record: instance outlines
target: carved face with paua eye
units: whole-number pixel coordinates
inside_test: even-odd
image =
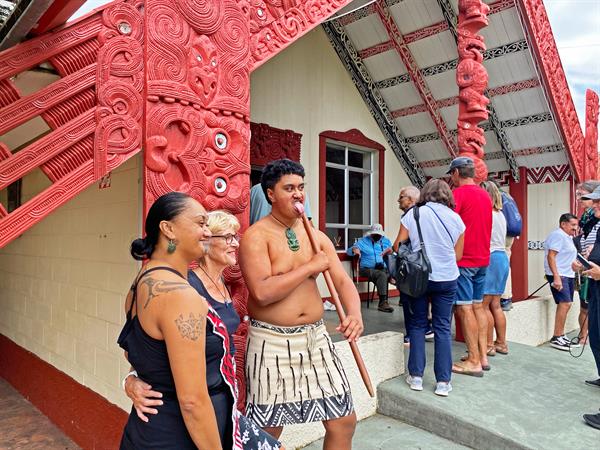
[[[188,69],[187,73],[188,83],[194,92],[200,97],[202,105],[206,106],[214,97],[217,89],[218,67],[217,51],[215,47],[208,37],[203,35],[194,40],[188,56]]]

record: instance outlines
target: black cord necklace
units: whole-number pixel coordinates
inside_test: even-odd
[[[212,283],[222,297],[226,306],[228,307],[231,302],[231,301],[226,294],[222,291],[221,290],[218,285],[213,279],[201,265],[197,265],[208,278]],[[228,292],[228,290],[224,282],[222,276],[221,278],[221,282],[222,282],[224,287],[225,287],[226,292]]]
[[[299,242],[296,234],[292,228],[296,225],[298,219],[295,220],[294,224],[290,227],[288,226],[278,219],[271,213],[271,217],[284,227],[285,227],[285,235],[287,239],[287,243],[290,250],[294,252],[298,251],[300,248]]]

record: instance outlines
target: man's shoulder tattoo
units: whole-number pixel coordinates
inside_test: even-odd
[[[206,316],[200,314],[196,317],[193,313],[190,312],[189,316],[186,320],[181,313],[175,321],[176,325],[182,337],[194,341],[198,340],[199,337],[203,335],[206,321]]]
[[[168,293],[173,291],[191,288],[189,284],[185,282],[174,281],[160,280],[151,277],[145,278],[140,282],[148,288],[148,297],[143,307],[146,308],[152,299],[157,297],[162,294]]]

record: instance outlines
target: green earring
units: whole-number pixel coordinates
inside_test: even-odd
[[[173,239],[169,239],[167,250],[168,253],[171,254],[175,252],[176,248],[176,244],[174,240]]]

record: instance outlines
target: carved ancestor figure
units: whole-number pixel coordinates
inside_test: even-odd
[[[586,92],[586,118],[585,141],[585,156],[584,169],[585,179],[593,179],[597,178],[598,158],[598,125],[599,103],[598,95],[592,90],[588,89]]]
[[[488,82],[488,74],[482,63],[483,59],[483,54],[486,49],[483,37],[477,33],[488,24],[487,14],[490,7],[480,0],[460,0],[457,32],[459,61],[456,73],[456,80],[459,90],[458,140],[459,154],[473,159],[475,164],[475,181],[479,182],[487,177],[487,167],[483,161],[485,140],[483,129],[479,127],[478,123],[488,119],[487,107],[490,101],[485,94]]]

